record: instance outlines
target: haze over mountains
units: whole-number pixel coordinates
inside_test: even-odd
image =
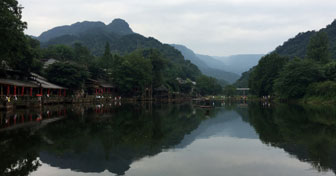
[[[191,50],[185,46],[174,44],[170,45],[179,50],[187,60],[189,60],[193,63],[198,66],[201,71],[206,75],[214,77],[219,80],[225,80],[229,82],[227,83],[232,83],[239,79],[240,75],[244,72],[248,71],[252,67],[258,64],[259,59],[264,55],[260,54],[253,54],[226,56],[220,57],[196,54]]]
[[[148,38],[136,33],[132,30],[127,22],[121,19],[116,19],[107,25],[101,22],[91,22],[87,21],[75,23],[71,25],[59,26],[42,33],[37,39],[41,42],[41,46],[45,47],[56,44],[63,44],[71,46],[76,43],[80,43],[89,48],[93,55],[102,55],[107,41],[110,45],[110,48],[112,52],[123,55],[124,54],[129,53],[137,49],[156,48],[166,57],[176,62],[180,62],[184,55],[185,60],[189,60],[199,68],[203,74],[214,77],[219,80],[222,85],[235,82],[239,78],[241,73],[248,70],[252,66],[256,65],[261,56],[262,55],[241,55],[226,57],[214,57],[195,54],[193,51],[182,45],[171,45],[163,44],[159,41],[151,37]]]
[[[212,57],[214,58],[221,61],[222,62],[228,67],[224,68],[228,71],[236,73],[241,75],[242,73],[247,71],[254,66],[257,65],[260,58],[264,56],[264,54],[240,54],[242,55],[223,56],[216,56]]]
[[[239,75],[237,74],[225,71],[222,67],[215,68],[207,66],[207,59],[202,59],[197,56],[193,51],[182,45],[180,45],[172,44],[173,47],[180,51],[186,60],[189,60],[199,68],[203,74],[213,77],[217,79],[221,82],[223,83],[221,85],[235,82],[239,77]],[[225,64],[221,63],[222,66],[225,66],[223,65]]]

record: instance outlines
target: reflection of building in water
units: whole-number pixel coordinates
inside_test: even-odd
[[[0,111],[0,131],[9,130],[26,127],[30,127],[38,125],[41,125],[41,122],[46,123],[52,122],[57,118],[65,117],[66,115],[66,109],[62,106],[47,106],[43,109],[39,108],[35,109],[30,109],[28,110],[24,109],[12,111]]]

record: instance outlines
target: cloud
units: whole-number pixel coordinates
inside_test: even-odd
[[[98,0],[18,0],[24,6],[23,19],[28,22],[28,27],[27,34],[37,35],[46,30],[56,26],[70,24],[83,20],[110,22],[115,18],[123,18],[129,23],[133,30],[146,36],[152,36],[166,43],[178,43],[186,45],[199,53],[214,55],[226,55],[242,53],[267,53],[291,37],[294,37],[297,33],[309,30],[316,30],[321,28],[332,22],[336,16],[336,1],[330,0],[215,0],[204,1],[194,0]]]

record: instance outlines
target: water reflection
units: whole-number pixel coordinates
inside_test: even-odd
[[[132,162],[144,157],[155,155],[163,150],[179,143],[185,134],[190,132],[197,127],[203,117],[197,114],[192,114],[192,109],[190,105],[155,107],[155,110],[149,111],[142,106],[134,105],[126,105],[121,108],[115,109],[113,114],[107,115],[106,110],[103,110],[105,116],[99,116],[95,113],[89,113],[93,111],[88,110],[87,118],[79,123],[75,117],[52,125],[40,131],[51,141],[53,141],[53,145],[43,145],[40,154],[41,161],[55,167],[64,168],[70,168],[73,170],[83,172],[92,172],[97,173],[102,172],[106,169],[110,172],[122,175],[128,170]]]
[[[257,104],[233,104],[222,102],[215,102],[211,108],[202,108],[188,104],[105,104],[90,106],[57,106],[21,111],[1,112],[0,151],[0,175],[34,175],[39,176],[47,174],[52,175],[75,175],[93,174],[102,175],[112,173],[119,175],[184,175],[199,175],[206,174],[215,175],[222,175],[224,167],[227,173],[245,175],[268,175],[272,173],[278,175],[320,175],[317,170],[326,172],[330,169],[336,172],[336,141],[334,137],[336,133],[336,110],[331,108],[304,107],[289,105],[266,106]],[[303,163],[310,163],[317,171],[307,171]],[[276,148],[282,149],[297,159],[290,158],[282,151]],[[292,163],[290,168],[288,163]]]
[[[313,167],[319,171],[328,171],[330,168],[335,174],[336,168],[336,111],[335,107],[302,106],[282,104],[272,108],[266,108],[256,104],[252,104],[249,108],[249,120],[258,133],[261,140],[265,143],[272,146],[281,148],[302,161],[311,163]]]

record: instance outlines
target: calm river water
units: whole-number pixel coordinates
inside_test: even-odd
[[[307,176],[336,175],[336,110],[329,107],[304,107],[293,105],[230,104],[217,101],[212,109],[205,109],[189,104],[118,104],[87,106],[52,106],[41,109],[17,110],[10,112],[0,112],[0,175],[21,176],[29,175],[36,176],[105,176],[116,175],[139,176],[268,176]]]

